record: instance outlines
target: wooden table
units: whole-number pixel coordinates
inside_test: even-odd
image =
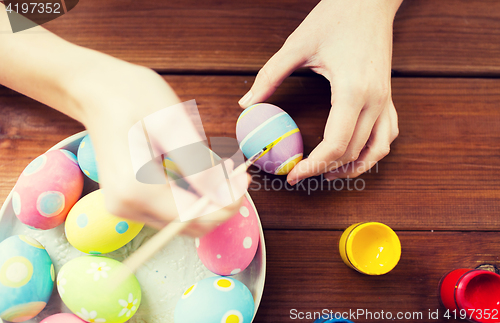
[[[250,192],[258,208],[265,230],[268,266],[265,293],[255,322],[313,322],[290,319],[291,310],[310,312],[328,309],[339,311],[362,309],[374,312],[423,312],[423,319],[410,319],[403,322],[429,322],[428,311],[440,310],[440,318],[431,322],[456,322],[442,317],[444,310],[437,301],[437,285],[442,275],[455,268],[466,267],[472,268],[484,263],[499,264],[500,190],[500,82],[500,2],[495,0],[439,0],[406,0],[397,15],[394,28],[393,99],[399,114],[400,136],[393,144],[391,154],[379,163],[378,171],[362,175],[364,190],[316,190],[308,192],[307,188],[291,191],[256,190],[258,183],[253,185]],[[314,6],[317,0],[263,0],[219,1],[176,0],[162,1],[84,0],[68,14],[44,26],[68,40],[158,70],[184,100],[197,99],[207,136],[235,136],[235,121],[240,112],[236,102],[249,89],[258,70]],[[5,88],[0,88],[0,204],[4,201],[21,171],[31,160],[62,139],[83,129],[81,124],[32,100]],[[343,228],[360,221],[381,221],[397,231],[402,243],[402,260],[391,273],[380,277],[364,276],[344,266],[338,252],[338,241]],[[320,141],[329,107],[329,87],[325,80],[311,73],[302,71],[286,80],[269,101],[282,107],[290,113],[303,133],[306,154]],[[263,184],[265,176],[279,184],[282,178],[259,174],[258,184]],[[359,319],[355,322],[379,322],[384,320]]]

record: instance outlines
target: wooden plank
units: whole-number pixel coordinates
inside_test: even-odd
[[[39,103],[5,88],[0,87],[0,204],[2,204],[16,182],[19,175],[32,160],[58,142],[75,133],[84,130],[83,126],[78,122],[62,114]]]
[[[160,71],[177,72],[242,72],[255,73],[281,46],[290,33],[296,28],[318,1],[314,0],[299,1],[295,0],[268,1],[262,0],[223,1],[217,0],[199,2],[194,0],[157,1],[139,2],[116,0],[101,1],[89,0],[81,1],[70,13],[44,25],[49,29],[66,39],[77,44],[99,50],[128,61],[150,67]],[[438,5],[434,0],[405,0],[395,20],[393,69],[399,74],[500,75],[500,2],[493,0],[441,0]]]
[[[337,231],[287,231],[265,230],[267,250],[267,269],[266,284],[262,301],[255,322],[291,322],[290,311],[295,308],[299,312],[320,312],[324,309],[340,312],[363,310],[373,312],[391,312],[395,319],[398,312],[422,313],[423,317],[404,320],[394,320],[398,322],[463,322],[459,320],[449,320],[443,317],[445,310],[438,302],[437,288],[441,277],[451,270],[461,268],[474,268],[483,263],[500,264],[497,251],[499,240],[498,233],[486,232],[453,233],[449,232],[397,232],[402,245],[402,255],[399,264],[388,274],[380,276],[369,276],[361,274],[349,268],[343,263],[338,250],[338,243],[341,233]],[[388,319],[372,319],[362,316],[355,319],[351,318],[355,322],[388,322],[393,321]],[[439,311],[439,320],[429,320],[428,315],[429,311]],[[312,319],[296,320],[300,322],[312,322]]]
[[[405,0],[396,17],[394,28],[394,41],[393,70],[400,74],[443,75],[500,75],[500,2],[493,0],[470,1],[464,0],[437,1],[427,0]]]
[[[393,81],[393,97],[400,116],[400,136],[393,145],[391,154],[379,164],[378,173],[365,174],[361,177],[367,185],[363,191],[348,190],[345,181],[343,190],[329,189],[317,189],[308,194],[307,185],[299,187],[299,191],[274,190],[272,185],[278,188],[284,183],[284,178],[268,175],[258,174],[250,192],[262,215],[265,228],[291,228],[340,229],[359,221],[380,221],[400,229],[450,229],[459,230],[482,229],[498,230],[500,221],[496,214],[500,211],[500,181],[490,174],[498,169],[500,135],[497,130],[500,125],[500,82],[493,80],[409,79],[396,77]],[[171,77],[172,84],[184,99],[201,97],[198,102],[207,133],[217,136],[234,136],[234,121],[240,111],[235,111],[238,96],[245,92],[252,78],[232,78],[230,87],[221,77],[203,77],[192,83],[179,83],[180,77]],[[296,121],[303,134],[306,152],[310,152],[316,144],[320,142],[329,107],[329,93],[328,84],[320,79],[293,78],[285,82],[270,101],[286,109]],[[340,189],[342,182],[338,182],[336,188]],[[211,86],[199,86],[200,82]],[[312,180],[312,189],[317,184]]]
[[[317,189],[308,193],[306,185],[292,191],[270,189],[284,182],[283,178],[261,173],[256,176],[250,192],[259,210],[265,228],[342,229],[358,221],[380,221],[401,230],[498,230],[500,226],[500,181],[496,175],[500,153],[500,80],[467,79],[393,78],[393,95],[400,119],[400,136],[393,145],[391,154],[378,164],[378,171],[360,177],[365,183],[365,190],[347,189],[347,181],[337,183],[328,190],[323,182],[323,190]],[[0,142],[0,203],[4,200],[22,169],[29,161],[61,139],[82,129],[81,125],[28,99],[17,96],[3,89],[0,93],[0,115],[7,116],[0,120],[2,135]],[[241,111],[236,103],[240,96],[248,90],[253,78],[242,76],[170,76],[165,77],[183,100],[196,99],[208,137],[223,136],[235,137],[235,120]],[[287,80],[270,100],[290,113],[303,133],[306,153],[310,152],[316,144],[320,142],[329,106],[329,90],[327,82],[317,77],[292,77]],[[310,183],[313,188],[317,179]]]

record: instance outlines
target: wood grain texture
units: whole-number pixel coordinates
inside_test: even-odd
[[[197,1],[193,0],[155,1],[144,2],[116,0],[101,1],[95,0],[81,1],[69,14],[43,25],[50,30],[72,42],[104,52],[128,61],[154,68],[159,71],[178,72],[240,72],[255,73],[282,45],[290,33],[296,28],[318,1],[283,0],[279,1],[251,0],[234,1],[224,0]],[[493,0],[442,0],[438,2],[431,0],[405,0],[395,20],[393,70],[403,74],[500,75],[500,2]]]
[[[393,145],[391,154],[378,165],[378,170],[360,177],[365,183],[365,190],[347,189],[347,182],[337,182],[336,188],[326,189],[327,182],[323,182],[323,191],[317,178],[309,181],[311,189],[317,188],[309,193],[307,182],[291,192],[284,189],[284,178],[261,173],[257,174],[250,192],[260,210],[265,228],[341,229],[359,221],[380,221],[399,229],[496,230],[500,228],[499,208],[500,182],[493,174],[497,171],[500,154],[500,135],[497,130],[500,125],[500,82],[493,80],[421,79],[393,78],[393,96],[400,118],[400,135]],[[167,78],[183,99],[197,98],[206,132],[212,136],[234,136],[234,122],[240,112],[235,104],[239,96],[246,91],[253,79],[244,77],[205,77],[189,83],[178,82],[182,77]],[[270,100],[290,113],[297,123],[304,137],[305,152],[309,153],[321,140],[329,109],[329,90],[327,82],[318,78],[297,78],[289,78]]]
[[[312,319],[290,320],[290,310],[313,312],[327,309],[340,312],[363,309],[373,312],[421,312],[424,317],[411,319],[404,322],[459,322],[443,318],[444,311],[437,299],[437,284],[443,275],[456,268],[473,268],[483,263],[500,264],[498,253],[500,221],[500,180],[498,176],[500,155],[500,79],[408,78],[399,76],[500,76],[500,0],[405,0],[396,17],[394,26],[393,97],[399,115],[400,135],[393,145],[391,154],[379,163],[376,170],[361,176],[355,186],[353,181],[336,181],[334,186],[314,177],[293,189],[284,186],[284,178],[254,172],[250,193],[258,209],[265,231],[267,250],[267,275],[264,296],[255,322],[312,322]],[[237,101],[251,86],[254,75],[278,49],[319,0],[241,1],[217,0],[200,1],[192,0],[147,1],[115,0],[84,0],[68,14],[43,26],[70,41],[164,73],[185,74],[164,76],[183,100],[196,99],[207,136],[235,137],[235,121],[240,112]],[[43,105],[0,86],[0,205],[4,202],[22,170],[33,159],[61,140],[84,129],[81,124]],[[338,251],[338,241],[344,228],[359,221],[381,221],[396,229],[402,244],[402,258],[397,267],[387,275],[376,277],[362,275],[344,265]],[[287,110],[296,121],[303,135],[306,155],[320,142],[329,109],[329,84],[318,76],[295,77],[287,79],[269,101]],[[440,310],[439,320],[428,320],[428,311]],[[355,322],[388,322],[360,317]]]
[[[400,263],[388,274],[380,276],[369,276],[361,274],[349,268],[343,263],[338,250],[341,231],[287,231],[265,230],[267,249],[267,269],[266,284],[261,306],[255,322],[310,322],[314,320],[290,320],[290,309],[306,312],[321,311],[325,309],[342,312],[351,310],[364,309],[372,312],[389,311],[395,316],[399,312],[423,312],[423,319],[395,320],[395,322],[463,322],[442,318],[445,310],[439,303],[437,289],[441,277],[451,270],[459,268],[474,268],[484,263],[500,265],[497,249],[500,238],[496,232],[471,232],[467,233],[449,232],[397,232],[402,246],[402,253]],[[440,320],[428,320],[428,309],[432,311],[439,310]],[[391,320],[371,320],[361,316],[353,322],[391,322]]]
[[[18,177],[25,167],[35,158],[63,139],[85,129],[80,123],[50,108],[8,89],[0,87],[0,204],[2,204],[16,182]]]
[[[493,0],[478,1],[456,0],[447,1],[417,0],[409,1],[405,0],[396,17],[394,28],[394,45],[393,68],[396,72],[404,74],[451,75],[500,75],[500,2]]]
[[[364,189],[359,191],[353,188],[354,182],[338,181],[328,189],[327,183],[315,178],[291,191],[279,187],[284,184],[284,178],[261,173],[255,174],[250,192],[259,210],[265,228],[298,229],[343,229],[353,223],[361,221],[380,221],[400,230],[500,230],[500,181],[496,175],[500,158],[500,80],[465,79],[393,78],[393,98],[400,117],[400,136],[393,144],[391,154],[379,163],[378,169],[361,176],[357,183],[358,189],[365,185]],[[80,124],[35,102],[4,89],[0,91],[0,126],[0,203],[4,200],[22,170],[31,160],[62,139],[83,129]],[[247,91],[253,79],[245,76],[168,76],[167,79],[182,100],[196,99],[207,135],[211,137],[222,136],[235,137],[235,121],[241,111],[235,102]],[[327,82],[317,77],[290,77],[269,100],[291,113],[303,134],[307,154],[321,141],[324,125],[329,111],[329,90]]]

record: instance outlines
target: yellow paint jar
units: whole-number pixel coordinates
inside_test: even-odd
[[[345,264],[361,273],[369,275],[380,275],[385,274],[392,270],[397,264],[401,255],[401,246],[399,238],[391,228],[384,224],[376,222],[366,222],[354,224],[347,228],[342,235],[339,244],[339,250],[342,258]]]

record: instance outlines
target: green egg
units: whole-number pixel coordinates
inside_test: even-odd
[[[96,256],[85,256],[71,260],[62,267],[57,276],[57,286],[59,294],[67,307],[75,314],[87,322],[104,323],[122,323],[128,321],[137,311],[141,302],[141,289],[138,280],[125,265],[111,258]],[[125,280],[120,279],[125,271]]]

